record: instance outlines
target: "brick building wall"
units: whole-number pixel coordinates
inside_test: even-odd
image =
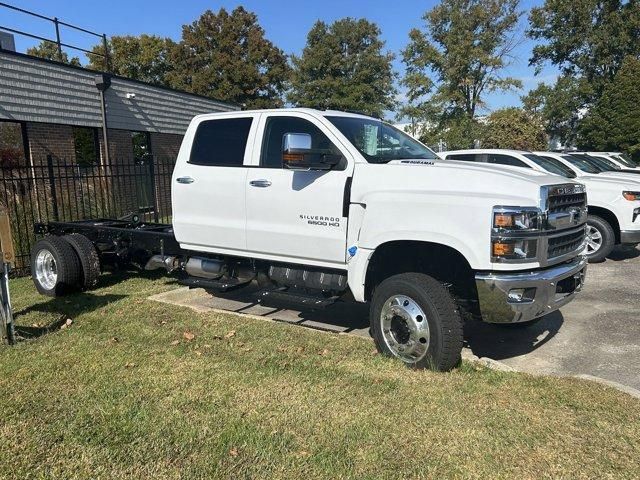
[[[37,165],[46,164],[46,159],[47,155],[52,155],[54,159],[74,160],[75,156],[75,151],[73,131],[73,127],[68,125],[49,124],[28,122],[26,124],[28,149],[32,164]]]

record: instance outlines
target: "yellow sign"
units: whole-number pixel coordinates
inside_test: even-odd
[[[10,223],[8,214],[4,208],[0,206],[0,245],[1,263],[6,263],[13,264],[14,262],[15,254],[13,246]]]

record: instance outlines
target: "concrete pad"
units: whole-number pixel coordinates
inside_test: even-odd
[[[589,265],[585,287],[576,300],[528,327],[498,326],[475,321],[465,324],[465,347],[462,358],[483,361],[488,365],[538,374],[590,377],[597,377],[613,385],[619,384],[640,391],[640,286],[638,279],[640,272],[640,249],[617,249],[605,263]],[[257,286],[214,296],[201,289],[189,289],[185,287],[150,297],[154,300],[188,307],[200,312],[213,311],[233,312],[332,332],[353,334],[368,338],[368,305],[338,302],[324,309],[297,310],[263,305],[257,301]]]

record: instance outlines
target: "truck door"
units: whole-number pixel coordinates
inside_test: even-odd
[[[173,175],[172,198],[174,231],[177,239],[184,249],[221,252],[236,251],[243,252],[246,247],[246,236],[245,223],[246,217],[245,188],[248,169],[244,160],[252,157],[247,145],[254,143],[248,140],[255,134],[259,115],[249,115],[239,116],[219,116],[201,121],[195,131],[190,152],[181,152]]]
[[[349,162],[347,150],[326,126],[310,115],[286,113],[263,115],[256,141],[254,163],[255,167],[250,169],[247,179],[247,250],[256,256],[289,262],[339,267],[344,266],[346,255],[347,218],[343,208],[346,186],[352,170],[353,162]],[[313,149],[326,150],[344,156],[339,164],[329,171],[292,170],[283,167],[283,137],[288,133],[310,134]]]

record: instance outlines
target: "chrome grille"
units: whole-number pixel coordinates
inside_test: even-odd
[[[583,185],[575,184],[566,184],[564,185],[560,185],[547,187],[546,204],[547,212],[550,214],[570,211],[573,208],[585,208],[587,202],[585,189]]]
[[[579,249],[583,248],[586,233],[583,225],[577,229],[566,232],[564,232],[560,235],[553,236],[548,238],[547,258],[550,260],[575,252]]]

